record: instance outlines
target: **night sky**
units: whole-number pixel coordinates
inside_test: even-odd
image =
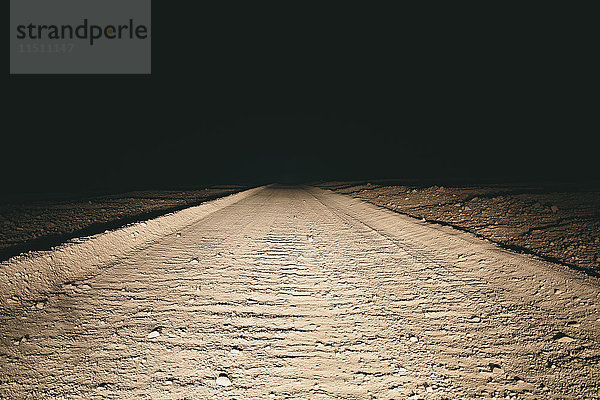
[[[269,3],[226,3],[218,9],[196,4],[153,2],[152,76],[8,76],[2,151],[3,191],[68,191],[195,187],[223,183],[303,182],[332,179],[412,178],[506,181],[534,179],[583,180],[597,179],[597,150],[590,139],[598,132],[593,120],[595,90],[591,82],[595,55],[586,23],[578,23],[579,15],[559,9],[487,9],[447,7],[384,8],[365,2],[359,8],[340,2],[323,7],[323,2]]]

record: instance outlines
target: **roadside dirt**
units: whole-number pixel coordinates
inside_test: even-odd
[[[85,236],[116,228],[132,222],[156,217],[165,213],[196,205],[206,201],[240,191],[244,187],[215,187],[202,190],[186,191],[137,191],[111,195],[71,198],[67,196],[40,200],[6,199],[0,198],[0,261],[25,251],[48,248],[75,237]]]
[[[318,186],[358,198],[388,209],[416,218],[448,225],[470,232],[516,251],[524,251],[596,275],[600,275],[600,191],[577,191],[531,185],[511,186],[505,185],[444,187],[440,186],[413,186],[364,183],[330,182]]]

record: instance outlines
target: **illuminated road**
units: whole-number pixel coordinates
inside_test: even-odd
[[[131,399],[338,399],[599,398],[600,321],[598,281],[530,257],[509,253],[468,234],[414,220],[341,195],[316,189],[272,186],[215,211],[111,265],[90,279],[71,283],[32,306],[16,305],[11,313],[0,317],[0,398]]]

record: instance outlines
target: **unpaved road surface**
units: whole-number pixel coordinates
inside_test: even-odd
[[[0,317],[0,399],[105,399],[467,399],[471,398],[566,399],[599,399],[600,321],[598,280],[555,265],[500,249],[494,245],[448,227],[432,226],[355,199],[314,188],[268,187],[216,211],[134,253],[125,256],[93,277],[67,284],[36,302],[18,301]]]

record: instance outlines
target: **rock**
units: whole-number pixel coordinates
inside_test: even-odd
[[[28,341],[30,336],[29,335],[28,333],[20,338],[15,340],[13,340],[13,342],[15,345],[19,345]]]
[[[560,343],[569,343],[577,340],[568,336],[563,333],[559,332],[552,339]]]
[[[45,299],[44,301],[35,302],[37,303],[33,306],[37,309],[43,309],[45,307],[46,303]]]
[[[490,373],[491,372],[495,374],[500,374],[504,372],[503,367],[502,369],[501,365],[494,363],[489,363],[488,365],[490,369]]]
[[[191,264],[195,264],[200,262],[199,261],[197,258],[193,258],[190,262]]]
[[[468,322],[473,323],[477,323],[481,322],[481,318],[480,317],[475,315],[475,316],[470,317],[468,320]]]
[[[229,386],[233,384],[225,373],[220,373],[216,380],[216,384],[220,386]]]
[[[156,328],[150,332],[147,337],[150,339],[155,338],[160,336],[160,332],[159,332],[158,328]]]

